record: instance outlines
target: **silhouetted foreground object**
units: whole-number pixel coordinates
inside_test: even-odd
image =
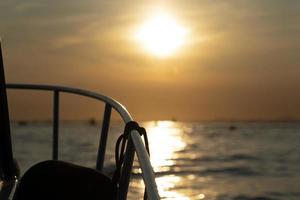
[[[26,199],[35,200],[43,199],[56,200],[79,200],[83,199],[94,200],[111,200],[116,199],[118,187],[119,189],[121,171],[124,160],[126,143],[128,142],[129,136],[131,131],[136,130],[144,139],[147,151],[149,154],[149,148],[147,136],[145,129],[141,127],[135,121],[131,121],[126,124],[124,132],[117,140],[116,149],[116,167],[117,167],[112,179],[111,179],[100,172],[92,169],[67,163],[62,161],[45,161],[37,164],[32,167],[25,173],[17,187],[14,198],[13,200],[28,200]],[[147,199],[145,192],[144,199]]]
[[[0,166],[1,178],[8,181],[14,179],[15,174],[13,170],[12,169],[14,168],[11,142],[9,117],[8,108],[7,98],[6,87],[4,72],[4,67],[2,55],[1,44],[1,39],[0,41],[0,123]]]
[[[111,179],[96,170],[67,163],[60,161],[45,161],[35,165],[26,172],[18,185],[13,200],[86,200],[107,200],[114,199],[115,194]]]
[[[2,188],[0,187],[0,200],[6,200],[11,192],[16,182],[18,175],[18,171],[17,162],[13,158],[10,130],[10,125],[8,107],[6,88],[5,78],[4,73],[4,67],[2,54],[1,43],[1,37],[0,40],[0,185],[2,183]]]

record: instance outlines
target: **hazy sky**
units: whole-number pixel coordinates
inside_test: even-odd
[[[4,54],[7,82],[36,83],[63,85],[83,88],[107,94],[115,98],[124,104],[135,118],[142,120],[170,119],[175,118],[179,120],[237,120],[270,119],[300,119],[300,0],[246,0],[216,1],[212,0],[176,1],[128,1],[74,0],[70,1],[48,0],[0,0],[0,32]],[[186,42],[175,54],[165,58],[159,58],[145,51],[133,38],[138,27],[157,10],[168,13],[189,31]],[[51,102],[51,95],[33,93],[29,95],[10,93],[11,111],[14,119],[35,118],[47,118],[52,108],[42,109]],[[95,103],[89,104],[77,98],[69,103],[64,103],[66,113],[63,118],[76,119],[96,116]],[[65,102],[74,96],[67,96]]]

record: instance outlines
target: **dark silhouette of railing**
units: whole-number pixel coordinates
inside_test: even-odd
[[[6,88],[11,89],[36,90],[45,90],[53,93],[53,126],[52,157],[53,160],[58,160],[59,148],[59,113],[60,93],[71,93],[95,99],[105,103],[105,107],[103,116],[101,133],[96,164],[96,170],[102,171],[104,162],[106,145],[112,109],[116,110],[118,112],[125,123],[134,120],[124,106],[117,101],[107,96],[89,91],[76,88],[58,86],[48,85],[19,84],[18,84],[6,84]],[[119,199],[126,199],[134,157],[136,151],[138,158],[142,171],[142,174],[147,191],[148,198],[153,200],[160,199],[157,189],[154,173],[150,160],[141,137],[137,131],[132,131],[126,150],[123,169],[121,174],[119,194],[118,195]]]

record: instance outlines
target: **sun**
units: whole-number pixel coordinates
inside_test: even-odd
[[[136,34],[136,38],[138,42],[142,44],[145,49],[154,55],[160,57],[166,57],[171,55],[175,53],[175,51],[185,43],[186,39],[187,32],[185,28],[178,24],[175,19],[170,16],[166,14],[159,13],[154,15],[144,22],[144,23],[138,30]]]

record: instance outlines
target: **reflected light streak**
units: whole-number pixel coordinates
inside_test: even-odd
[[[168,199],[176,199],[185,200],[189,200],[190,198],[183,195],[178,192],[177,192],[173,190],[172,192],[172,188],[173,188],[177,185],[175,184],[181,181],[181,178],[177,176],[173,175],[168,175],[170,176],[165,176],[157,178],[156,177],[156,181],[158,185],[158,189],[161,196]]]
[[[152,122],[146,125],[146,129],[148,133],[149,142],[152,144],[150,151],[151,151],[151,162],[153,166],[155,171],[160,171],[164,168],[168,166],[174,165],[174,159],[176,159],[176,155],[175,152],[184,149],[186,145],[181,136],[181,130],[175,126],[175,123],[171,121],[159,121],[157,122]]]
[[[145,124],[145,127],[148,133],[149,142],[151,145],[150,149],[151,151],[151,162],[153,166],[155,171],[164,171],[169,170],[169,167],[176,164],[174,160],[176,159],[176,152],[185,148],[186,144],[183,139],[181,129],[177,127],[175,122],[170,121],[159,121]],[[169,199],[180,199],[184,200],[189,198],[178,192],[173,190],[181,180],[182,182],[181,177],[173,175],[169,175],[156,178],[157,183],[159,192],[161,197]]]
[[[205,197],[205,195],[204,194],[200,194],[198,195],[199,199],[204,199]]]

